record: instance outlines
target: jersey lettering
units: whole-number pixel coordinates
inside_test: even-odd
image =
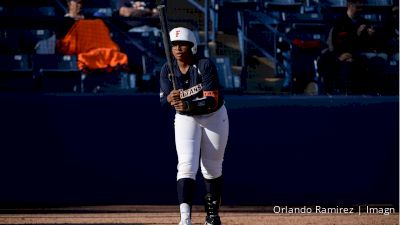
[[[201,90],[202,92],[202,84],[199,84],[197,85],[185,90],[182,90],[180,93],[180,98],[182,99],[198,94]]]

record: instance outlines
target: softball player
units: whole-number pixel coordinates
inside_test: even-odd
[[[222,172],[222,166],[226,144],[228,139],[229,123],[226,109],[219,88],[219,84],[216,67],[211,60],[196,58],[197,42],[193,32],[186,28],[179,27],[174,29],[169,33],[172,46],[173,60],[173,71],[176,77],[176,90],[173,90],[173,86],[169,76],[170,72],[166,63],[162,68],[160,76],[160,92],[161,104],[168,104],[175,108],[175,142],[178,159],[177,186],[178,198],[180,206],[181,220],[179,225],[191,225],[191,211],[192,203],[195,193],[195,178],[200,164],[206,187],[205,205],[206,217],[205,225],[220,225],[221,223],[218,213],[221,200]]]

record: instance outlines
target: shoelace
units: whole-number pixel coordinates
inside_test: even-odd
[[[214,201],[209,198],[208,200],[207,198],[206,207],[206,211],[208,215],[216,215],[218,210],[218,205],[217,201]]]
[[[206,221],[207,225],[213,225],[218,221],[216,221],[218,217],[219,216],[210,215],[209,217],[208,215]]]

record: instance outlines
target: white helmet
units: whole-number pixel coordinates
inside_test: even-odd
[[[186,28],[182,27],[178,27],[173,29],[172,29],[169,34],[170,36],[170,40],[171,42],[176,41],[187,41],[192,43],[193,45],[193,47],[191,49],[192,53],[195,54],[196,54],[197,50],[197,42],[194,33],[190,30]]]

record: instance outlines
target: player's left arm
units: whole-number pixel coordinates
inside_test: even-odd
[[[216,67],[211,60],[207,60],[204,64],[198,66],[202,72],[202,78],[203,96],[202,98],[189,101],[184,101],[187,106],[187,111],[194,111],[213,110],[218,107],[219,101],[219,83],[217,71]]]

